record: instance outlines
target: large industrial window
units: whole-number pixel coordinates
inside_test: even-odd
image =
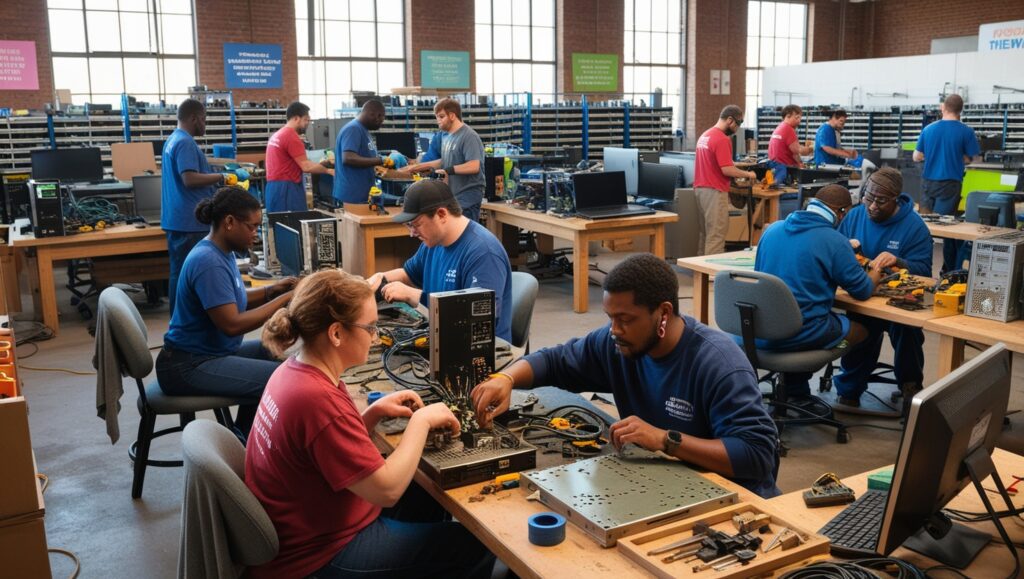
[[[338,109],[354,106],[353,92],[371,91],[380,95],[388,95],[393,88],[405,86],[404,0],[295,0],[299,86],[300,100],[311,107],[313,117],[333,117]]]
[[[475,35],[476,93],[483,95],[491,95],[499,105],[513,93],[532,92],[534,103],[550,103],[555,101],[556,50],[555,17],[555,0],[475,0]]]
[[[195,39],[191,0],[66,0],[47,0],[55,88],[70,90],[73,104],[96,103],[112,104],[118,109],[121,93],[125,92],[145,102],[156,102],[162,99],[175,104],[187,96],[188,88],[196,84]]]
[[[623,70],[623,96],[635,104],[670,106],[674,108],[673,123],[675,127],[682,127],[682,89],[685,76],[683,50],[683,40],[685,5],[684,0],[625,0]]]
[[[748,8],[747,57],[745,119],[749,121],[748,128],[756,127],[756,111],[763,103],[763,68],[801,64],[806,61],[807,17],[807,4],[801,3],[758,1],[749,1]]]

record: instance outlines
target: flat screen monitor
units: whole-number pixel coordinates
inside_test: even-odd
[[[1003,150],[1003,138],[1001,134],[988,134],[986,135],[978,135],[979,146],[982,153],[988,151],[999,150]]]
[[[629,195],[636,195],[638,191],[640,168],[640,149],[628,148],[605,147],[603,150],[603,157],[604,171],[609,172],[622,171],[625,175],[626,193]]]
[[[159,220],[162,198],[162,179],[160,175],[139,175],[132,178],[133,186],[133,191],[136,215],[142,216],[148,218],[154,216]]]
[[[59,180],[65,182],[88,182],[99,181],[103,179],[103,169],[100,148],[82,148],[40,149],[31,151],[32,178],[36,180]]]
[[[989,192],[974,191],[967,196],[966,208],[964,218],[966,222],[975,223],[996,227],[1016,228],[1016,220],[1015,202],[1018,196],[1011,193]]]
[[[386,150],[399,152],[411,159],[417,158],[417,134],[413,132],[377,132],[375,136],[375,140],[378,151]]]
[[[679,187],[689,187],[694,181],[695,172],[696,154],[692,152],[665,151],[661,153],[660,164],[665,165],[669,164],[676,165],[682,168],[682,180]]]
[[[881,167],[882,163],[882,151],[877,149],[872,150],[865,150],[861,152],[863,158],[871,162],[877,167]]]
[[[274,223],[274,240],[276,257],[280,265],[282,276],[297,276],[301,274],[302,266],[302,246],[300,232],[282,223]]]
[[[642,197],[670,201],[675,200],[675,189],[680,186],[679,182],[682,171],[680,166],[671,164],[643,163],[641,173],[638,195]]]
[[[965,465],[970,458],[980,482],[995,471],[990,458],[1003,425],[1010,393],[1010,354],[1002,344],[996,344],[914,396],[902,438],[882,522],[877,552],[887,555],[902,545],[941,561],[943,548],[923,528],[972,481]],[[960,533],[972,532],[955,523],[942,541],[957,541]],[[941,550],[937,553],[926,548],[932,543]]]
[[[575,205],[577,210],[622,205],[627,204],[625,173],[621,171],[605,172],[577,173],[572,175]]]

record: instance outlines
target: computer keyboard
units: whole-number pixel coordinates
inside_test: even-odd
[[[876,554],[883,515],[889,491],[868,490],[820,529],[818,533],[828,537],[831,541],[831,551],[833,555],[855,557],[872,556]]]

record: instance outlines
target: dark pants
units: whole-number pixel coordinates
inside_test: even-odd
[[[845,336],[839,314],[830,313],[830,322],[827,331],[823,332],[818,338],[800,343],[789,343],[783,348],[778,348],[778,351],[788,351],[793,352],[835,348]],[[814,373],[802,373],[783,373],[782,377],[786,388],[785,391],[788,398],[803,398],[811,395],[809,382]]]
[[[940,181],[922,180],[922,204],[931,208],[933,212],[942,215],[956,215],[961,198],[962,182],[952,180]],[[943,263],[940,273],[961,269],[964,260],[969,259],[969,248],[965,242],[952,239],[943,239]]]
[[[202,395],[238,398],[240,402],[235,424],[244,435],[248,436],[263,391],[272,374],[280,364],[257,340],[249,340],[242,343],[238,351],[229,356],[213,356],[197,354],[181,350],[162,349],[156,360],[156,371],[160,387],[168,396],[187,396]]]
[[[480,220],[481,208],[481,204],[477,202],[477,204],[467,207],[462,208],[463,215],[467,217],[469,220],[479,222]]]
[[[306,199],[305,188],[302,182],[297,183],[286,181],[268,181],[266,186],[265,195],[266,212],[303,211],[308,209]]]
[[[333,558],[331,562],[310,576],[317,579],[371,578],[408,579],[440,577],[490,578],[495,557],[464,527],[456,522],[444,522],[445,511],[414,482],[394,508],[384,510],[379,518],[364,529]]]
[[[856,316],[856,320],[868,329],[868,337],[862,342],[853,346],[841,360],[842,373],[833,378],[837,393],[845,399],[857,400],[867,388],[869,378],[876,368],[884,336],[887,331],[894,350],[894,373],[897,384],[919,383],[923,381],[924,355],[923,351],[924,335],[922,329],[895,323],[872,317]]]
[[[209,231],[199,232],[188,232],[166,231],[170,268],[170,274],[168,280],[169,318],[173,318],[178,278],[184,262],[192,248],[208,235]]]

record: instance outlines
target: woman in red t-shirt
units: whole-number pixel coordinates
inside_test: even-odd
[[[408,521],[410,496],[407,492],[430,429],[460,429],[457,419],[444,404],[424,405],[416,393],[402,390],[385,396],[360,413],[338,377],[348,368],[364,363],[378,332],[376,302],[365,280],[338,270],[323,270],[300,281],[288,308],[277,311],[263,329],[263,344],[278,357],[298,342],[298,352],[277,369],[266,386],[247,446],[245,482],[266,509],[279,535],[280,553],[272,562],[247,570],[251,577],[485,577],[489,577],[494,557],[462,525],[435,518],[429,522]],[[410,421],[399,445],[385,461],[368,435],[382,418],[407,417]],[[423,502],[431,500],[423,493],[416,510],[439,512]]]

